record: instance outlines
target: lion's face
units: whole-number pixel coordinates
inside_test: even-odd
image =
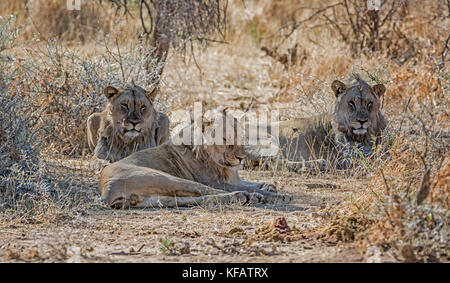
[[[360,142],[367,141],[370,136],[379,134],[379,132],[385,128],[386,124],[383,116],[380,111],[380,98],[385,93],[385,89],[384,85],[380,84],[371,87],[359,77],[357,77],[357,84],[352,86],[347,86],[343,83],[337,80],[332,83],[332,88],[337,98],[335,109],[335,116],[339,131],[345,134],[351,139]]]
[[[242,161],[248,156],[244,148],[242,134],[243,129],[241,124],[232,115],[228,115],[219,111],[215,111],[204,116],[202,122],[202,145],[198,145],[194,146],[194,150],[201,154],[206,153],[213,162],[221,167],[227,167],[236,169],[241,166]],[[189,127],[196,127],[196,125],[194,124]]]
[[[241,167],[241,162],[245,159],[247,155],[242,145],[211,145],[207,146],[210,157],[214,160],[214,162],[221,166],[236,168]]]
[[[128,142],[132,141],[146,134],[149,128],[154,122],[154,109],[152,104],[156,91],[151,92],[147,92],[140,87],[136,86],[128,87],[118,90],[110,86],[105,89],[105,96],[108,98],[110,115],[115,132],[125,141]]]
[[[235,168],[240,167],[242,162],[247,156],[243,143],[244,142],[242,133],[244,129],[239,121],[233,115],[229,114],[224,110],[216,110],[216,113],[212,112],[212,117],[206,123],[206,128],[203,130],[207,137],[211,137],[212,139],[206,137],[207,146],[212,153],[211,156],[217,164],[228,167]],[[213,118],[215,121],[211,122]],[[220,136],[217,134],[221,132]]]

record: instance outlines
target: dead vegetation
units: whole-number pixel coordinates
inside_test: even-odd
[[[250,243],[256,241],[282,242],[289,242],[298,240],[302,238],[301,231],[294,227],[291,228],[284,217],[281,217],[274,220],[273,223],[266,224],[266,225],[260,228],[256,229],[254,235],[250,237],[247,241]]]
[[[19,93],[14,95],[11,92],[10,85],[12,81],[17,74],[13,67],[13,59],[9,57],[2,57],[0,64],[0,76],[1,80],[0,87],[0,122],[2,126],[0,128],[0,138],[1,142],[0,151],[0,188],[1,192],[0,197],[1,210],[3,211],[16,201],[14,196],[15,192],[27,191],[29,186],[32,186],[35,179],[35,173],[39,160],[41,147],[33,127],[34,122],[32,118],[33,113],[30,107],[30,101],[23,95]],[[0,24],[1,29],[0,38],[0,51],[3,51],[13,46],[18,34],[14,16],[6,19],[2,18]]]
[[[65,1],[55,0],[39,0],[35,1],[23,0],[17,1],[2,1],[0,4],[0,10],[3,15],[17,15],[18,19],[18,24],[25,26],[21,34],[21,39],[28,41],[34,40],[46,42],[56,37],[66,42],[79,43],[87,43],[94,39],[100,38],[104,35],[109,34],[114,32],[120,34],[119,38],[123,40],[134,33],[137,37],[139,33],[139,29],[133,23],[131,18],[116,12],[114,8],[107,4],[99,1],[84,1],[81,10],[68,10]]]
[[[172,47],[185,52],[188,48],[192,51],[193,47],[193,42],[201,43],[211,41],[217,41],[211,35],[219,34],[222,39],[225,35],[227,5],[226,1],[217,0],[207,1],[190,0],[176,1],[154,0],[151,1],[143,0],[138,3],[134,2],[110,0],[109,2],[115,5],[119,10],[123,9],[125,14],[132,15],[132,11],[139,10],[139,17],[143,31],[140,35],[141,39],[144,39],[150,48],[154,51],[153,56],[158,64],[165,64],[170,48]],[[164,69],[160,67],[159,74],[161,75]]]
[[[449,260],[449,195],[450,191],[449,140],[449,116],[448,109],[450,82],[448,64],[450,10],[447,1],[381,1],[380,11],[368,11],[366,1],[268,1],[230,1],[225,14],[210,27],[208,19],[185,27],[183,17],[167,26],[175,36],[169,39],[172,46],[188,41],[189,57],[175,50],[162,61],[167,62],[162,79],[159,107],[164,112],[185,108],[200,100],[210,107],[226,104],[242,109],[279,109],[282,119],[307,116],[328,110],[334,99],[329,86],[334,79],[345,78],[354,71],[359,72],[370,82],[385,83],[388,89],[382,108],[390,122],[388,141],[391,147],[388,160],[376,160],[347,174],[328,173],[316,176],[283,172],[247,172],[253,177],[273,179],[296,196],[299,205],[309,205],[309,210],[295,214],[272,212],[258,216],[261,222],[236,223],[228,220],[225,213],[207,210],[198,212],[203,231],[176,232],[157,229],[156,214],[171,220],[179,231],[185,229],[186,220],[178,221],[172,212],[138,212],[152,214],[151,228],[132,236],[149,238],[146,246],[136,245],[109,252],[108,257],[159,256],[192,260],[192,254],[214,253],[224,259],[246,257],[284,258],[290,248],[311,247],[325,249],[324,245],[359,245],[362,255],[375,248],[397,261],[424,262]],[[13,225],[40,225],[44,223],[69,223],[83,230],[78,216],[102,211],[96,185],[96,174],[85,166],[91,156],[86,150],[84,119],[104,105],[101,89],[109,84],[119,86],[132,80],[147,88],[160,79],[162,66],[152,57],[155,45],[141,44],[138,39],[143,30],[138,6],[128,6],[130,15],[106,2],[84,4],[81,11],[68,11],[57,1],[23,1],[1,1],[0,12],[19,16],[0,19],[0,210],[3,218]],[[12,247],[0,249],[0,255],[10,261],[66,261],[74,254],[96,261],[86,246],[74,251],[66,248],[70,244],[57,242],[53,248],[40,250],[36,247],[20,251]],[[225,44],[206,40],[207,45],[196,42],[211,32],[211,28],[223,32]],[[213,228],[216,239],[211,241],[203,239]],[[320,178],[319,185],[306,185],[309,178]],[[202,220],[211,215],[216,216],[220,223]],[[243,211],[244,218],[251,220],[254,211]],[[341,197],[320,198],[324,192]],[[157,252],[145,250],[154,242]],[[97,227],[100,235],[110,228]],[[227,18],[226,34],[222,23]]]
[[[26,50],[27,54],[21,65],[21,73],[17,74],[12,83],[10,92],[14,95],[18,92],[25,91],[39,114],[38,126],[46,131],[40,136],[46,145],[46,152],[62,154],[69,156],[83,156],[87,147],[85,123],[86,117],[95,112],[101,111],[106,101],[101,94],[106,86],[122,87],[131,81],[147,89],[152,89],[152,83],[156,80],[158,67],[150,56],[151,50],[139,45],[122,48],[113,41],[106,39],[100,44],[104,44],[106,50],[105,54],[87,58],[82,55],[63,46],[59,41],[51,40],[45,46]],[[147,66],[153,66],[154,72],[147,71]]]

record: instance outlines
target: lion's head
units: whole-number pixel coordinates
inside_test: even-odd
[[[224,166],[233,168],[237,168],[241,165],[242,161],[248,155],[244,149],[244,129],[241,123],[232,114],[227,114],[227,110],[220,109],[209,115],[205,115],[206,119],[203,124],[203,131],[204,137],[203,139],[204,145],[208,150],[212,159],[220,166]]]
[[[243,146],[241,145],[210,145],[205,147],[208,149],[204,151],[208,153],[208,154],[211,159],[219,166],[238,169],[240,168],[242,160],[244,160],[247,156]]]
[[[150,131],[155,122],[155,111],[153,107],[153,102],[156,95],[156,88],[151,91],[146,91],[140,87],[133,84],[119,90],[111,86],[105,87],[104,94],[108,100],[108,118],[110,121],[113,128],[114,136],[117,136],[126,144],[130,143],[147,135]]]
[[[355,75],[355,81],[347,85],[340,81],[336,80],[332,83],[332,89],[337,98],[335,106],[334,117],[334,129],[344,134],[348,141],[352,141],[360,143],[369,143],[372,136],[379,137],[381,133],[386,127],[386,121],[381,111],[381,98],[387,90],[383,84],[379,84],[372,86],[368,85],[359,75]]]
[[[243,142],[243,130],[242,126],[234,116],[228,115],[223,112],[215,110],[216,111],[210,111],[196,121],[196,119],[192,119],[192,123],[184,128],[177,134],[171,138],[173,144],[180,145],[191,150],[199,161],[211,168],[217,170],[217,176],[223,177],[224,181],[236,177],[236,172],[241,166],[242,162],[247,156]]]

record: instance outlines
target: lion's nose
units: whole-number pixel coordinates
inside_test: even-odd
[[[363,125],[364,124],[369,120],[367,119],[365,119],[357,118],[357,121],[361,124]]]
[[[139,124],[140,121],[138,120],[132,120],[128,121],[133,125],[134,128],[137,124]]]

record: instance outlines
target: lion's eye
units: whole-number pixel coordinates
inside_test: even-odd
[[[146,106],[142,106],[140,110],[142,114],[146,109]]]
[[[128,106],[125,104],[121,104],[121,109],[126,112],[128,111]]]
[[[351,101],[348,103],[349,107],[353,110],[357,108],[356,107],[353,101]]]
[[[367,107],[370,112],[373,106],[373,103],[371,102],[369,102],[367,106]]]

